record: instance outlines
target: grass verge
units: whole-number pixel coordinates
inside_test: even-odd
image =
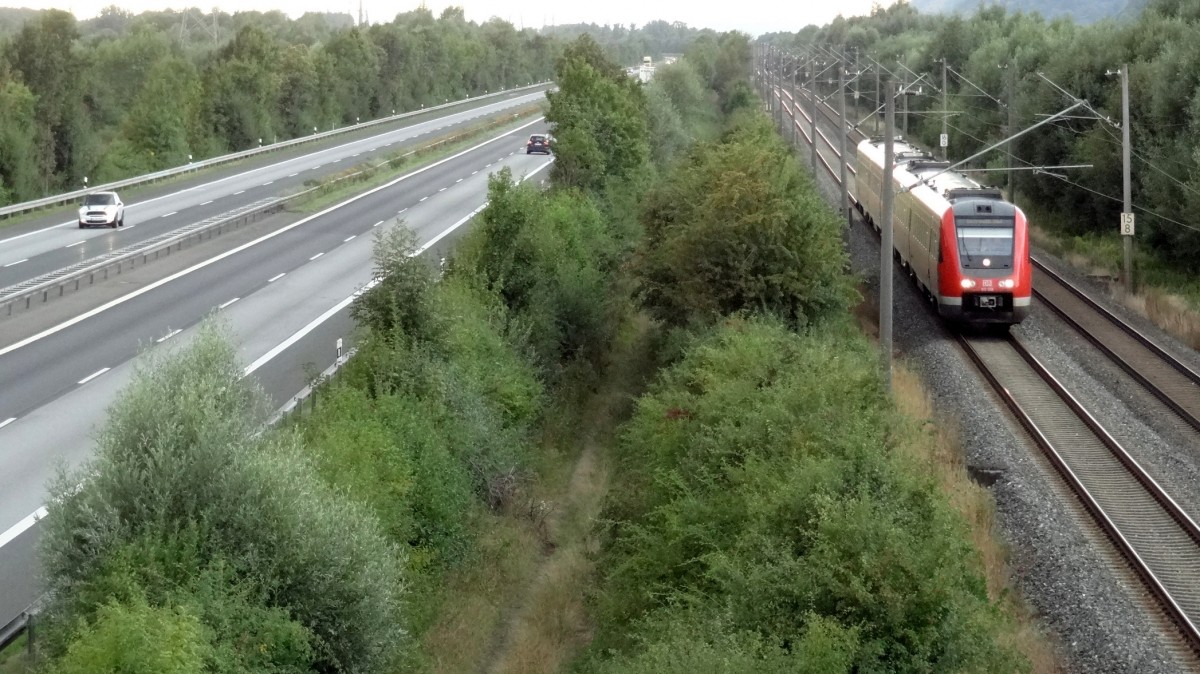
[[[1014,630],[1003,635],[1004,639],[1027,658],[1035,674],[1051,674],[1062,671],[1062,664],[1052,644],[1041,631],[1030,609],[1012,588],[1007,551],[995,527],[995,504],[987,489],[972,480],[967,473],[959,434],[953,422],[937,416],[931,396],[916,373],[900,362],[893,370],[893,398],[900,413],[915,423],[923,433],[899,444],[898,449],[926,468],[935,478],[948,501],[969,525],[971,543],[979,554],[982,575],[986,581],[989,596],[1013,617]]]
[[[27,637],[23,635],[0,651],[0,674],[25,674],[34,671],[27,657]]]
[[[971,479],[966,469],[960,434],[954,421],[938,415],[931,396],[918,375],[903,362],[896,362],[893,371],[893,399],[899,412],[922,430],[922,435],[899,444],[898,448],[933,475],[951,506],[969,526],[971,544],[977,550],[989,597],[1013,618],[1014,629],[1002,636],[1006,645],[1015,648],[1027,658],[1035,674],[1053,674],[1063,671],[1063,664],[1048,636],[1042,632],[1036,618],[1019,593],[1013,590],[1007,550],[995,528],[995,503],[987,489]],[[878,304],[873,300],[865,300],[852,310],[860,327],[873,342],[878,340]],[[870,296],[860,288],[863,298]]]
[[[470,568],[451,576],[439,615],[421,640],[430,673],[534,674],[562,671],[589,642],[593,630],[586,605],[599,547],[595,524],[609,488],[610,452],[619,425],[628,415],[632,402],[652,372],[651,324],[644,317],[631,319],[614,345],[607,369],[598,382],[594,376],[578,375],[550,414],[542,437],[549,457],[539,468],[539,480],[522,507],[489,517],[478,558]]]
[[[544,114],[543,106],[539,104],[518,110],[512,117],[473,126],[463,131],[444,135],[417,149],[394,153],[381,162],[354,167],[321,181],[311,181],[305,185],[318,188],[308,194],[293,200],[288,208],[295,211],[315,212],[359,192],[379,186],[407,172],[432,163],[470,146],[482,137],[499,129],[514,129],[527,122],[532,116]]]

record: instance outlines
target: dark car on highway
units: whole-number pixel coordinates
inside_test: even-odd
[[[528,141],[526,151],[528,155],[537,152],[551,154],[551,140],[549,136],[544,134],[532,134]]]

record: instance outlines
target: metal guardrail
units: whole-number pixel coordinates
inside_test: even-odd
[[[349,132],[395,121],[424,113],[531,89],[546,85],[549,80],[528,85],[468,98],[427,108],[423,108],[357,124],[275,143],[191,163],[187,165],[95,186],[0,208],[0,219],[45,207],[70,202],[96,191],[109,191],[156,181],[213,166],[322,139]]]
[[[0,317],[13,316],[14,308],[29,309],[35,297],[40,295],[43,303],[54,297],[63,297],[72,284],[71,292],[78,291],[86,278],[87,285],[92,285],[99,274],[101,282],[123,271],[170,253],[172,249],[182,250],[185,242],[214,236],[231,227],[238,227],[283,209],[287,202],[303,197],[344,180],[350,180],[360,176],[366,171],[378,169],[392,162],[391,158],[369,168],[338,177],[333,180],[286,196],[258,201],[151,239],[0,290]],[[404,158],[423,150],[445,144],[479,132],[475,129],[446,137],[405,153]]]
[[[31,627],[33,619],[34,607],[30,606],[25,609],[21,614],[14,618],[8,623],[0,627],[0,652],[8,647],[24,634],[32,633]],[[32,648],[32,638],[29,642],[30,651]]]

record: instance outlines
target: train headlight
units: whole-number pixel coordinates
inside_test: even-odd
[[[965,278],[961,280],[960,284],[963,289],[970,289],[974,288],[976,284],[974,280],[969,278]]]
[[[1014,288],[1016,284],[1015,280],[1011,279],[1003,279],[1000,283],[1001,288],[1010,289]]]

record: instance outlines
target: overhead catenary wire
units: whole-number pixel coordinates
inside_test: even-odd
[[[1131,206],[1136,210],[1148,215],[1195,232],[1200,232],[1200,227],[1188,224],[1168,217],[1140,204],[1135,203]],[[1110,195],[1070,180],[1063,176],[1046,172],[1041,175],[1046,175],[1098,196],[1105,199],[1119,203],[1124,203],[1122,198]]]

